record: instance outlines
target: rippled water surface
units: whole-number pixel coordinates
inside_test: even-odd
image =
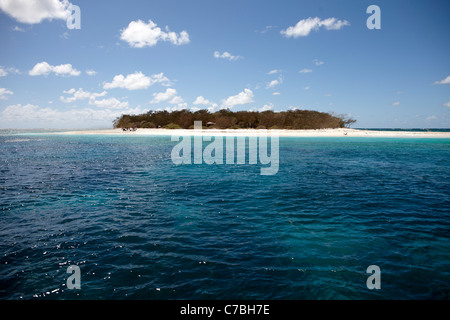
[[[175,144],[169,137],[93,136],[70,136],[50,134],[2,134],[0,138],[0,299],[356,299],[449,299],[450,288],[450,139],[314,138],[280,138],[280,167],[277,176],[260,176],[260,165],[174,165],[169,155]],[[68,265],[78,265],[81,270],[81,290],[69,290],[66,286]],[[381,270],[381,290],[368,290],[366,268],[377,264]]]

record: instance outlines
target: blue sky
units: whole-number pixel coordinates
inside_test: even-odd
[[[373,128],[450,128],[450,23],[448,17],[450,6],[449,1],[367,1],[361,0],[293,1],[199,1],[154,1],[0,0],[0,128],[107,128],[112,126],[112,120],[123,113],[141,113],[151,110],[203,109],[268,110],[308,109],[349,115],[358,121],[354,127]],[[381,29],[369,30],[365,24],[370,15],[365,12],[369,5],[377,5],[381,10]],[[79,6],[81,15],[81,29],[69,29],[66,22],[70,4]]]

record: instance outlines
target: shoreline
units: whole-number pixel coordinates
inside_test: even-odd
[[[106,135],[129,136],[170,136],[174,135],[181,136],[264,136],[278,135],[280,137],[381,137],[404,138],[450,138],[450,132],[423,132],[401,131],[381,131],[341,128],[337,129],[295,130],[278,129],[274,130],[244,129],[206,129],[202,130],[184,129],[137,129],[137,131],[124,131],[120,129],[90,130],[85,130],[61,132],[56,132],[51,134],[66,135]]]

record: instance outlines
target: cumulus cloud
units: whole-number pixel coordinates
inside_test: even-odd
[[[206,99],[202,96],[198,96],[193,103],[195,105],[209,105],[211,102],[207,99]]]
[[[283,80],[282,76],[279,76],[279,78],[271,81],[266,84],[266,88],[268,89],[273,88],[279,85],[283,82]]]
[[[253,108],[248,111],[255,112],[260,112],[269,111],[273,111],[274,107],[272,103],[269,103],[259,108]]]
[[[253,99],[254,95],[251,89],[244,89],[244,91],[243,91],[238,94],[234,96],[231,96],[224,100],[222,104],[224,107],[231,108],[237,105],[243,105],[248,104],[254,102]]]
[[[450,101],[449,101],[445,103],[444,102],[443,106],[448,107],[450,107]]]
[[[204,98],[203,96],[198,96],[193,103],[195,105],[202,105],[207,106],[209,105],[214,107],[215,105],[217,108],[217,104]]]
[[[67,20],[71,13],[70,8],[72,4],[67,0],[0,0],[0,9],[19,22],[29,24],[35,24],[40,23],[44,20],[49,19],[47,20],[58,19]]]
[[[91,97],[89,100],[89,104],[92,105],[102,108],[115,109],[119,109],[128,108],[128,102],[122,102],[116,98],[112,97],[113,98],[107,98],[99,100],[98,99],[97,101],[95,97]]]
[[[58,76],[78,76],[82,73],[81,72],[73,68],[71,64],[63,64],[55,66],[53,66],[44,61],[44,62],[37,63],[29,73],[30,76],[37,76],[44,75],[46,76],[52,73],[56,74]]]
[[[310,69],[303,69],[298,72],[300,73],[310,73],[314,70]]]
[[[103,87],[105,89],[121,88],[129,90],[137,90],[146,89],[156,83],[160,83],[164,86],[167,86],[171,84],[169,79],[162,73],[149,76],[144,75],[142,72],[136,72],[125,76],[121,74],[114,76],[113,81],[109,83],[105,83]]]
[[[278,80],[273,80],[271,81],[267,84],[266,88],[272,88],[280,84],[280,81]]]
[[[170,42],[175,45],[180,45],[190,43],[189,35],[186,31],[182,31],[179,33],[171,32],[166,25],[165,32],[160,28],[150,19],[147,24],[143,20],[131,21],[126,28],[121,30],[121,34],[120,39],[128,43],[130,47],[138,48],[151,47],[156,45],[160,41]]]
[[[448,84],[450,84],[450,76],[447,76],[446,78],[440,81],[437,81],[433,84],[437,85]]]
[[[338,30],[345,26],[349,26],[351,24],[345,20],[339,20],[336,18],[329,18],[322,20],[316,16],[315,18],[309,17],[310,18],[300,20],[295,26],[290,26],[285,30],[281,30],[281,34],[287,37],[292,37],[296,38],[302,36],[308,36],[311,31],[317,31],[321,28],[325,28],[327,30]]]
[[[222,53],[218,52],[220,51],[215,51],[214,53],[214,57],[218,59],[226,59],[230,61],[235,61],[243,57],[240,56],[234,56],[230,54],[230,53],[226,51]]]
[[[273,92],[272,95],[276,96],[280,95],[280,92]]]
[[[23,106],[20,104],[15,105],[7,106],[3,112],[2,111],[2,116],[6,119],[18,119],[16,120],[31,118],[30,115],[35,113],[39,108],[39,107],[35,105],[29,104]]]
[[[92,93],[88,91],[84,91],[81,87],[77,90],[76,91],[73,87],[72,89],[65,91],[63,91],[63,93],[73,95],[70,97],[66,97],[60,96],[60,100],[66,103],[70,103],[75,101],[94,98],[101,97],[105,96],[108,92],[104,91],[101,93]]]
[[[8,97],[5,95],[13,95],[14,93],[12,91],[8,90],[5,88],[0,88],[0,100],[7,100]]]
[[[168,101],[168,103],[173,104],[179,104],[183,103],[183,99],[179,96],[177,96],[177,92],[176,89],[171,88],[167,88],[165,92],[153,93],[153,99],[149,102],[152,103],[158,103]]]
[[[86,74],[90,76],[94,76],[98,74],[97,73],[95,70],[86,70]]]
[[[279,83],[279,81],[277,80],[273,80],[267,84],[267,88],[272,88],[278,85]]]
[[[398,101],[396,101],[392,103],[392,106],[399,106],[400,104],[400,102]]]
[[[0,68],[0,77],[3,77],[7,75],[9,73],[1,67]]]
[[[273,104],[269,103],[271,104],[267,104],[260,108],[259,109],[258,111],[260,112],[269,111],[273,110],[274,108]]]
[[[217,103],[216,103],[204,98],[203,96],[198,96],[193,103],[195,105],[209,106],[207,109],[208,111],[212,113],[217,111],[221,109],[220,108]],[[190,110],[194,112],[200,110],[200,108],[199,108],[194,107]]]
[[[88,91],[84,91],[81,87],[76,91],[73,87],[72,89],[63,92],[63,93],[73,95],[69,97],[60,96],[60,100],[65,103],[71,103],[77,101],[84,100],[88,100],[90,105],[97,106],[97,107],[114,109],[121,108],[128,108],[128,102],[122,102],[116,98],[112,97],[98,100],[98,98],[103,97],[107,95],[107,90],[100,93],[92,93]]]
[[[167,106],[164,110],[168,112],[179,111],[183,110],[187,110],[188,108],[188,104],[186,103],[180,103],[175,106]],[[162,109],[157,109],[160,110]]]
[[[305,106],[289,106],[288,105],[287,110],[293,110],[291,111],[300,110],[308,110],[309,108]]]
[[[216,104],[214,104],[207,108],[208,112],[213,113],[214,113],[220,110],[224,109],[228,109],[228,107],[222,106],[220,106]]]

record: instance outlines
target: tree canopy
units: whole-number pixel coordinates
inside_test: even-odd
[[[187,110],[175,111],[171,112],[165,111],[148,111],[147,113],[139,115],[123,115],[113,121],[114,128],[167,128],[172,129],[179,128],[190,129],[194,128],[194,121],[202,121],[203,126],[211,128],[224,129],[245,129],[249,128],[258,129],[311,129],[342,128],[347,127],[357,121],[342,115],[335,115],[322,112],[307,110],[293,110],[277,112],[271,111],[258,112],[256,111],[241,111],[233,112],[227,109],[211,113],[207,110],[201,110],[194,112]]]

